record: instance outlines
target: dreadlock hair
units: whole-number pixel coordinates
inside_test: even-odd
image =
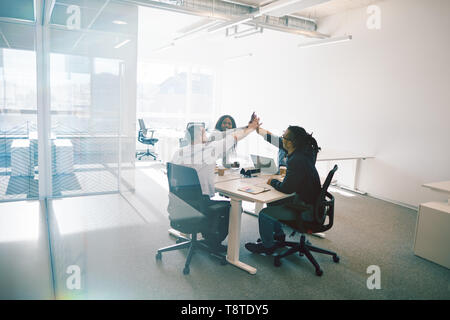
[[[289,126],[288,128],[289,134],[289,138],[292,142],[294,145],[296,149],[312,149],[312,150],[316,155],[321,149],[318,145],[316,139],[312,137],[312,133],[310,134],[307,133],[304,128],[297,126]]]

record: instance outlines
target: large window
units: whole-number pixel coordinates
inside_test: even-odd
[[[53,196],[74,195],[118,191],[119,138],[121,97],[120,60],[85,56],[78,56],[66,54],[51,53],[50,60],[51,106],[53,148],[52,152]]]
[[[137,114],[138,118],[144,118],[153,128],[169,128],[177,130],[183,130],[189,121],[198,121],[210,123],[214,116],[214,103],[213,99],[214,93],[214,74],[212,69],[187,65],[171,64],[163,62],[141,62],[138,67],[138,81]]]

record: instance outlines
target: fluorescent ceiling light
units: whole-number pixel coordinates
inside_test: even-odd
[[[111,22],[118,25],[124,25],[129,24],[127,22],[119,20],[115,20]]]
[[[239,19],[226,22],[221,25],[215,26],[209,29],[208,30],[209,33],[213,33],[216,32],[241,24],[245,23],[249,21],[253,20],[253,17],[249,17],[247,18]]]
[[[120,43],[113,47],[116,49],[117,49],[123,46],[132,40],[128,39]]]
[[[178,40],[195,35],[197,35],[201,32],[208,28],[210,28],[218,24],[218,23],[222,23],[219,21],[208,21],[208,22],[201,25],[195,27],[190,30],[183,33],[173,39],[174,41]]]
[[[175,45],[175,42],[171,42],[169,43],[164,45],[154,50],[153,51],[153,52],[157,52],[162,51],[171,47]]]
[[[352,40],[352,35],[348,35],[348,36],[337,37],[333,38],[323,39],[317,41],[306,43],[302,43],[298,45],[298,47],[305,48],[310,47],[319,46],[337,43],[343,42],[347,41]]]
[[[258,28],[252,32],[250,32],[242,34],[235,36],[236,39],[239,38],[247,37],[248,36],[259,33],[263,33],[263,29],[261,26],[258,30]]]
[[[236,56],[230,57],[223,60],[227,62],[229,61],[232,61],[244,58],[253,56],[253,53],[246,53],[248,54],[244,54]]]

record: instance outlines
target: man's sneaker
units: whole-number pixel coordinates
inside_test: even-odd
[[[263,253],[267,255],[272,255],[277,248],[277,246],[274,246],[269,248],[263,247],[265,246],[261,243],[246,243],[245,246],[246,249],[253,253],[257,253],[259,254]]]

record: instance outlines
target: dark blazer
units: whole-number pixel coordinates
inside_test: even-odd
[[[271,181],[271,185],[277,190],[284,193],[296,193],[296,201],[302,201],[307,204],[314,205],[321,189],[321,185],[319,175],[315,166],[315,162],[316,156],[303,150],[295,150],[292,154],[288,155],[287,162],[287,168],[286,175],[282,182],[275,179]]]

